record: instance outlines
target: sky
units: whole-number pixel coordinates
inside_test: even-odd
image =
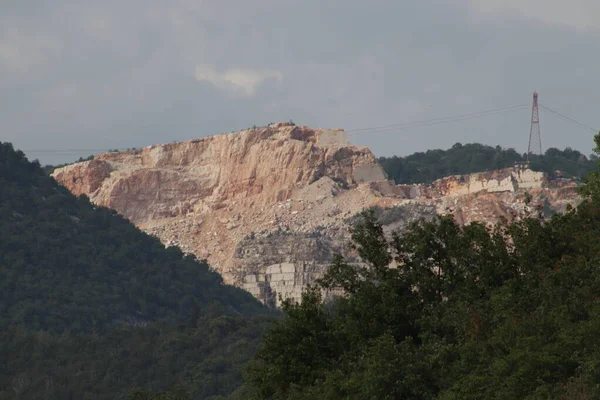
[[[527,151],[533,90],[538,90],[540,104],[595,129],[600,127],[600,2],[596,0],[209,0],[109,0],[84,2],[59,0],[0,1],[0,141],[9,142],[43,164],[66,162],[108,149],[136,147],[191,139],[289,120],[304,126],[347,129],[354,144],[369,147],[377,156],[406,155],[417,151],[475,142]],[[542,148],[569,146],[590,155],[593,145],[593,131],[540,109]],[[432,124],[435,119],[516,107],[477,118],[464,118]],[[373,128],[392,125],[396,128],[378,130]],[[413,121],[431,122],[410,126]]]

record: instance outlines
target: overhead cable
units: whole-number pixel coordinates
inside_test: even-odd
[[[562,119],[573,123],[578,125],[583,128],[587,129],[595,133],[598,133],[598,129],[595,129],[570,117],[569,117],[558,112],[540,103],[539,106],[548,111],[558,117]]]

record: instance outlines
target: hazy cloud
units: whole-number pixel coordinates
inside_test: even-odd
[[[2,26],[0,30],[0,69],[6,73],[19,74],[27,71],[37,66],[42,66],[43,64],[59,54],[61,45],[59,42],[44,34],[39,32],[34,32],[26,34],[22,33],[16,24],[0,19]]]
[[[239,0],[145,0],[86,2],[63,0],[33,0],[29,2],[3,2],[0,6],[0,140],[9,141],[45,162],[68,161],[102,149],[140,146],[204,136],[288,119],[315,127],[365,128],[423,120],[529,103],[534,88],[540,93],[540,102],[589,125],[600,126],[596,95],[600,90],[600,34],[594,17],[600,15],[596,1],[527,0],[406,0],[258,0],[251,2]],[[376,132],[367,131],[350,136],[355,143],[368,146],[378,155],[402,154],[472,141],[515,147],[522,152],[526,149],[530,115],[526,107],[517,111],[445,124]],[[592,146],[591,133],[542,111],[542,145],[560,147],[571,146],[590,153]]]
[[[283,81],[283,76],[282,72],[265,70],[261,71],[256,71],[248,69],[238,68],[233,68],[220,72],[216,71],[214,67],[207,65],[196,65],[195,76],[197,80],[208,82],[219,88],[235,94],[250,96],[254,95],[258,87],[267,80],[272,79],[278,82]]]
[[[542,21],[549,24],[558,25],[564,25],[577,30],[600,29],[600,3],[596,0],[571,0],[567,1],[555,0],[470,0],[472,7],[481,12],[505,15],[505,16],[518,15]]]

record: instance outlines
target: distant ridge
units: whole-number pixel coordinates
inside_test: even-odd
[[[464,144],[457,143],[449,149],[445,150],[438,149],[419,152],[403,157],[394,156],[390,157],[381,157],[377,159],[389,177],[399,184],[430,183],[438,179],[452,175],[461,175],[513,167],[516,162],[523,162],[528,158],[523,154],[519,154],[513,149],[506,149],[499,146],[494,147],[476,143]],[[549,148],[543,156],[529,155],[529,165],[532,170],[546,173],[551,179],[563,177],[576,178],[581,178],[596,168],[598,158],[594,155],[588,157],[576,150],[568,148],[561,150],[554,148]]]

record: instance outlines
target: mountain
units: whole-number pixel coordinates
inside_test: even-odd
[[[125,398],[129,390],[135,387],[162,390],[180,384],[197,398],[230,393],[240,385],[242,365],[253,355],[259,345],[261,336],[273,320],[272,313],[245,291],[225,284],[220,275],[205,262],[183,253],[176,247],[165,248],[159,239],[142,232],[115,211],[91,204],[86,196],[76,197],[46,174],[37,162],[30,162],[8,143],[0,143],[0,332],[0,398],[83,398],[106,399]]]
[[[451,212],[461,225],[473,221],[495,222],[500,217],[514,219],[530,206],[539,205],[548,213],[560,212],[568,204],[580,201],[573,182],[556,180],[546,174],[521,168],[512,168],[469,175],[447,177],[428,184],[397,184],[390,179],[369,149],[352,145],[343,129],[317,129],[280,123],[239,132],[121,152],[111,152],[95,156],[93,160],[77,163],[55,170],[52,176],[75,194],[86,194],[94,204],[112,208],[130,220],[143,230],[157,236],[167,246],[178,245],[186,252],[208,260],[227,282],[245,288],[266,304],[279,305],[279,295],[300,300],[302,289],[324,273],[337,251],[356,259],[356,254],[348,245],[348,220],[365,208],[383,209],[390,231],[416,219]]]

